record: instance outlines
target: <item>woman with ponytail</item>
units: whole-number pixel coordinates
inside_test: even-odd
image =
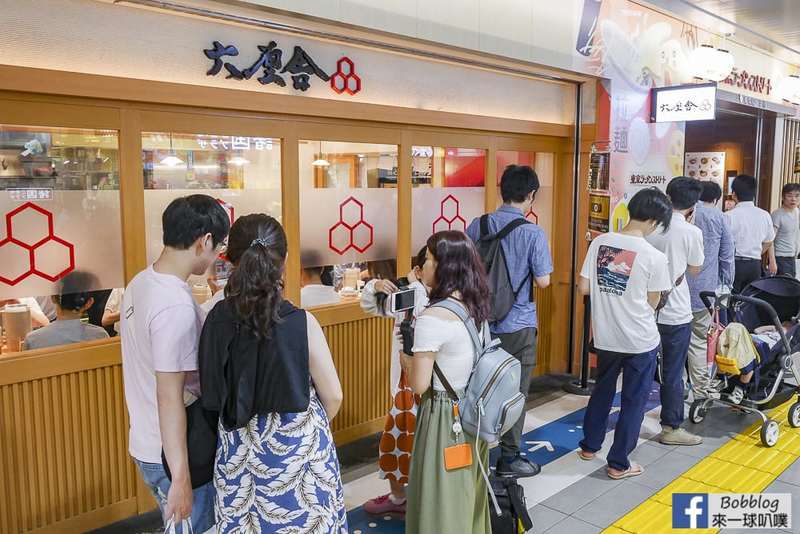
[[[199,361],[203,404],[206,409],[219,412],[219,437],[214,476],[216,491],[215,513],[218,532],[249,532],[308,531],[338,534],[347,532],[344,499],[338,460],[329,421],[337,414],[342,398],[341,386],[321,327],[313,316],[295,307],[283,298],[283,278],[287,248],[286,236],[279,222],[263,213],[240,217],[231,228],[227,256],[235,266],[224,291],[225,298],[216,304],[207,317],[200,340]]]

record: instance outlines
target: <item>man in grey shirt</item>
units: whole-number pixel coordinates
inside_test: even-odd
[[[707,398],[709,380],[707,358],[707,334],[711,320],[711,316],[699,296],[702,291],[714,291],[721,285],[731,287],[734,277],[734,242],[728,222],[717,205],[722,195],[721,187],[714,182],[702,182],[703,188],[698,205],[695,209],[693,223],[703,232],[704,253],[705,259],[701,272],[696,275],[687,274],[693,316],[688,360],[689,378],[695,398]]]
[[[24,349],[29,350],[69,344],[92,340],[108,338],[108,335],[104,329],[90,324],[83,323],[81,319],[86,312],[95,302],[90,292],[97,284],[96,278],[92,274],[79,271],[74,271],[61,280],[59,295],[53,297],[57,312],[57,320],[49,325],[29,333],[24,342]]]
[[[776,234],[774,245],[778,274],[784,274],[796,278],[796,260],[800,247],[800,217],[798,207],[800,203],[800,183],[790,183],[783,186],[782,191],[782,206],[771,214]]]

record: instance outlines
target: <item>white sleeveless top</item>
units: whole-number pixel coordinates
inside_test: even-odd
[[[458,390],[464,389],[468,383],[475,356],[474,347],[468,331],[463,322],[457,319],[445,319],[429,315],[422,315],[416,320],[413,353],[432,352],[436,353],[436,362],[453,388]],[[437,391],[446,391],[434,372],[433,379],[433,389]]]

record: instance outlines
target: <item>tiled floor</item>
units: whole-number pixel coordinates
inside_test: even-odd
[[[568,534],[597,533],[606,529],[709,456],[758,419],[724,408],[712,408],[702,425],[687,425],[688,429],[703,436],[705,443],[694,447],[665,446],[652,439],[659,430],[657,406],[646,414],[639,445],[631,457],[645,468],[644,475],[619,482],[609,479],[605,472],[604,456],[612,438],[611,432],[596,460],[583,462],[571,451],[546,465],[541,475],[522,481],[534,523],[533,533]],[[377,439],[373,437],[340,449],[340,457],[348,509],[357,506],[367,498],[386,491],[386,483],[377,478],[375,463],[377,456]],[[586,399],[563,395],[560,391],[561,380],[549,378],[537,382],[526,420],[526,431],[551,424],[585,406]],[[800,459],[784,471],[765,491],[793,493],[793,510],[800,511]],[[151,514],[123,522],[97,532],[103,534],[152,532],[158,528],[158,514]],[[361,528],[363,533],[402,532],[402,523],[377,521]],[[791,531],[800,533],[800,519]],[[572,426],[570,432],[580,432],[580,426]],[[723,529],[724,533],[740,531]]]

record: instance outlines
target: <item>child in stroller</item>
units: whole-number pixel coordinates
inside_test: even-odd
[[[718,321],[711,325],[709,336],[711,375],[717,377],[713,389],[718,393],[705,399],[697,399],[690,408],[689,419],[696,423],[701,422],[710,406],[717,402],[738,408],[745,412],[759,415],[762,420],[762,442],[769,447],[777,443],[779,428],[777,422],[770,420],[763,411],[781,404],[800,392],[800,378],[791,356],[800,352],[800,326],[797,319],[800,314],[800,281],[789,277],[779,276],[760,279],[750,284],[740,295],[718,296],[711,292],[701,292],[701,297],[715,318],[723,307],[723,302],[727,299],[728,317],[732,319],[727,328],[719,335],[722,325]],[[794,427],[800,427],[800,395],[789,411],[789,424]],[[787,373],[795,379],[793,384],[786,383]]]

